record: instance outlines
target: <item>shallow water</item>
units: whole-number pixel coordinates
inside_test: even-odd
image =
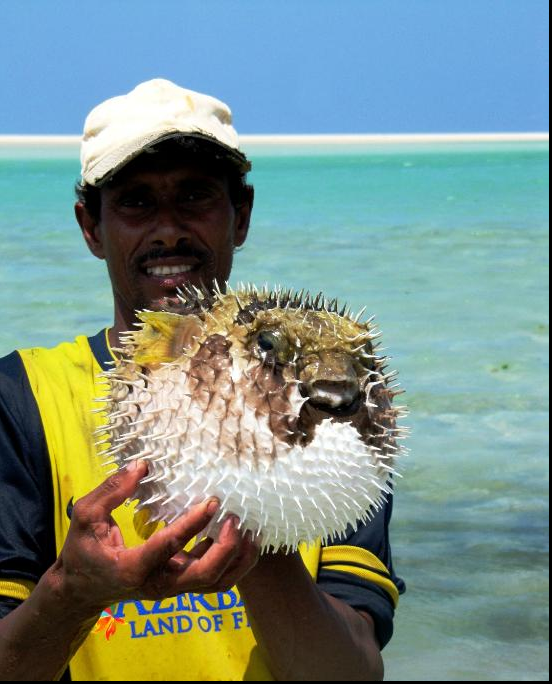
[[[409,587],[398,609],[394,638],[384,652],[388,680],[539,680],[548,678],[548,441],[548,260],[547,145],[539,143],[443,147],[420,146],[342,154],[279,152],[277,156],[253,155],[256,205],[252,231],[246,247],[236,255],[233,282],[279,283],[338,296],[357,308],[366,305],[383,330],[383,343],[399,371],[411,412],[406,422],[412,427],[411,452],[402,463],[403,478],[398,484],[392,533],[395,566]],[[77,159],[34,158],[0,149],[0,304],[4,319],[0,331],[0,355],[26,345],[49,345],[83,332],[93,333],[110,322],[111,298],[104,267],[87,253],[72,215],[72,186],[78,174]]]

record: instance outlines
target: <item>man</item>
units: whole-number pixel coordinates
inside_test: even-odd
[[[393,575],[387,531],[392,506],[386,505],[371,522],[330,547],[261,556],[250,536],[241,537],[234,515],[226,519],[217,539],[192,544],[194,538],[217,512],[218,501],[207,500],[143,542],[133,528],[133,507],[128,503],[148,468],[141,461],[106,479],[91,436],[102,420],[92,409],[102,389],[97,373],[111,361],[120,333],[133,327],[136,309],[169,306],[180,285],[227,281],[235,249],[247,239],[254,193],[245,181],[250,164],[240,149],[228,107],[217,100],[159,79],[142,84],[128,95],[103,102],[87,117],[82,148],[82,180],[77,190],[76,216],[90,251],[107,264],[114,295],[114,326],[91,338],[82,337],[53,349],[19,350],[0,361],[0,478],[3,503],[0,513],[0,676],[12,680],[51,679],[60,676],[68,665],[72,679],[228,680],[241,679],[378,680],[384,675],[380,651],[391,636],[393,609],[403,584]]]

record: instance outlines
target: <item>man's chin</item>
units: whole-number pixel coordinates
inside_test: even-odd
[[[180,304],[180,299],[176,293],[173,295],[166,296],[156,299],[152,300],[146,308],[152,311],[163,311],[169,309],[173,309]]]
[[[205,281],[201,278],[193,278],[180,283],[178,287],[163,288],[161,292],[157,292],[144,299],[148,302],[144,308],[154,311],[160,311],[177,307],[182,302],[178,294],[188,286],[202,287]],[[213,288],[214,279],[209,279],[209,289]]]

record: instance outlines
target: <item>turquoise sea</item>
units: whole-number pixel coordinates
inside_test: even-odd
[[[321,290],[376,315],[387,351],[400,374],[412,432],[397,489],[392,535],[396,569],[408,584],[396,616],[395,636],[384,652],[388,681],[479,680],[546,680],[548,676],[548,149],[547,143],[502,143],[336,148],[251,149],[257,203],[249,241],[236,258],[233,279]],[[28,150],[0,148],[0,355],[18,346],[50,345],[83,332],[91,334],[110,323],[111,301],[105,267],[87,253],[72,213],[72,188],[79,171],[76,153],[56,149]]]

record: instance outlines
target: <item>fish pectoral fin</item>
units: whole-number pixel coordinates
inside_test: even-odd
[[[133,359],[138,365],[150,366],[173,361],[179,358],[185,350],[191,348],[195,341],[202,333],[202,322],[196,315],[184,315],[168,312],[154,312],[144,311],[137,314],[138,318],[144,324],[142,329],[134,334],[134,342],[137,347],[133,355]]]

